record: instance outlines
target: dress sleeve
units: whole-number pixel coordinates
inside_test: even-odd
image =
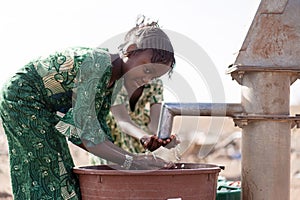
[[[95,49],[93,52],[89,53],[83,61],[82,64],[78,70],[73,91],[73,98],[72,107],[57,125],[56,128],[63,132],[69,139],[71,141],[76,144],[80,144],[82,139],[89,141],[88,146],[92,146],[102,142],[106,139],[107,131],[103,126],[103,121],[98,121],[106,118],[103,116],[99,116],[99,111],[102,107],[107,85],[111,75],[111,64],[109,55]]]
[[[118,92],[114,98],[114,101],[112,102],[112,106],[114,106],[122,104],[126,104],[127,101],[128,103],[128,95],[126,90],[125,87],[122,87],[119,92]]]
[[[73,118],[73,109],[70,109],[61,119],[57,125],[55,126],[57,130],[68,138],[68,140],[72,142],[72,143],[77,145],[82,144],[82,142],[77,132],[77,128],[75,126]]]

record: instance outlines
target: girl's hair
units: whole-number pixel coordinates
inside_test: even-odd
[[[142,15],[137,18],[136,26],[129,31],[126,35],[124,39],[125,43],[119,46],[120,54],[128,56],[148,49],[151,49],[153,53],[151,60],[152,64],[153,63],[171,64],[171,68],[169,72],[169,78],[173,71],[175,64],[175,58],[173,48],[171,42],[168,37],[160,28],[157,21],[151,21],[148,19],[146,20],[144,15]],[[131,44],[137,44],[137,49],[130,52],[126,52],[127,47]]]

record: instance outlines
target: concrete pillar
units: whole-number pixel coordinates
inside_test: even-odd
[[[243,127],[242,144],[242,200],[285,200],[289,199],[290,193],[290,141],[291,127],[289,120],[272,120],[272,116],[279,115],[285,115],[289,116],[290,79],[290,75],[286,72],[246,72],[242,79],[242,105],[247,116],[255,116],[259,115],[264,116],[268,116],[264,119],[250,122]]]

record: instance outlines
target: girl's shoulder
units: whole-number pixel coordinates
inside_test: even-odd
[[[106,58],[110,58],[110,55],[108,49],[104,48],[99,48],[81,47],[71,47],[66,49],[62,52],[57,52],[56,54],[61,54],[67,55],[71,57],[91,56],[100,56]]]

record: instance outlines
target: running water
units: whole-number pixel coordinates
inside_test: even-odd
[[[174,149],[175,149],[175,154],[176,162],[180,162],[181,160],[181,147],[179,143]]]
[[[169,162],[172,162],[176,164],[176,163],[180,163],[182,154],[182,147],[180,143],[176,145],[176,146],[169,149],[167,147],[165,148],[169,150],[167,151],[169,151],[174,155],[174,159],[173,159]],[[145,150],[144,155],[147,156],[152,155],[154,159],[155,160],[156,160],[158,156],[159,158],[160,153],[153,151],[152,153],[149,149]],[[178,135],[176,135],[177,140],[180,141],[180,139]]]
[[[181,143],[178,144],[174,147],[175,153],[176,162],[180,162],[181,161],[181,157],[182,153],[181,154],[182,148],[181,147]],[[176,135],[177,140],[180,141],[181,141],[179,135]]]

